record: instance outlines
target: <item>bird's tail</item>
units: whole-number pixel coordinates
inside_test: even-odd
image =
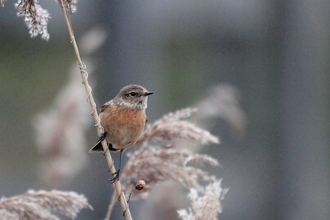
[[[105,138],[106,136],[106,132],[104,132],[100,137],[96,144],[89,150],[89,153],[94,153],[103,152],[103,147],[101,143]]]
[[[89,153],[94,153],[103,152],[103,147],[101,143],[101,140],[99,140],[89,151]]]
[[[101,145],[102,140],[99,140],[89,151],[89,153],[97,153],[104,152],[102,144]],[[119,151],[119,149],[113,148],[113,145],[109,143],[107,143],[108,147],[109,150],[112,151]]]

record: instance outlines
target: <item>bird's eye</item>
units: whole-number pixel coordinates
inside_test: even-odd
[[[136,96],[136,92],[132,92],[128,94],[131,96],[132,97]]]

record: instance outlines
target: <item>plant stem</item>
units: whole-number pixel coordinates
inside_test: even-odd
[[[86,65],[82,62],[81,58],[75,38],[72,27],[70,19],[63,0],[59,0],[65,19],[68,29],[71,40],[76,56],[77,61],[82,79],[82,82],[85,88],[87,95],[87,101],[90,105],[92,111],[91,114],[94,117],[95,125],[98,135],[100,135],[103,133],[103,129],[100,123],[100,118],[99,118],[94,99],[92,95],[92,90],[88,82],[87,77],[88,79],[88,74],[86,71]],[[123,214],[126,220],[132,220],[132,218],[127,202],[124,192],[122,190],[121,182],[117,179],[114,183],[115,188],[121,207],[123,211]],[[105,140],[101,142],[105,153],[106,160],[108,164],[109,170],[113,176],[115,176],[116,170],[106,142]]]

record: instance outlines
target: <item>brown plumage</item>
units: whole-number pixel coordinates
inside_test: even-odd
[[[93,148],[91,148],[90,152],[97,151],[95,152],[103,151],[101,141],[105,138],[109,146],[109,149],[113,151],[121,150],[122,151],[135,144],[144,129],[147,118],[145,111],[147,107],[147,99],[149,95],[153,94],[153,92],[148,92],[144,87],[136,85],[128,85],[121,89],[117,96],[112,100],[106,103],[101,107],[100,112],[101,125],[104,129],[104,133],[96,144]]]
[[[106,103],[101,107],[100,112],[101,125],[104,129],[104,132],[96,144],[91,148],[89,152],[103,152],[103,148],[100,142],[105,139],[107,141],[109,150],[114,151],[120,150],[120,154],[129,147],[135,144],[144,129],[147,118],[145,111],[147,104],[148,96],[154,93],[152,92],[148,92],[144,87],[137,85],[128,85],[121,89],[115,98]]]

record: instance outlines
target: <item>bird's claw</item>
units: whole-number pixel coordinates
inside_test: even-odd
[[[115,181],[118,181],[119,180],[120,170],[119,168],[115,173],[112,174],[114,177],[111,179],[108,180],[111,182],[112,185]]]

